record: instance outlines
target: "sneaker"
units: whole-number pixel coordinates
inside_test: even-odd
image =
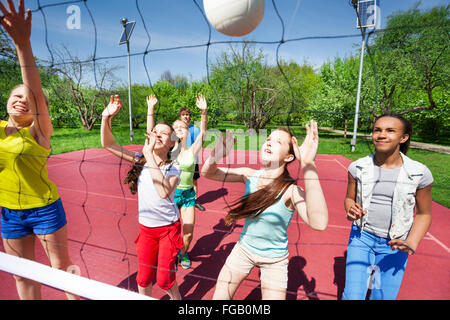
[[[205,211],[206,210],[205,207],[200,204],[201,203],[196,202],[194,206],[196,208],[201,211]]]
[[[184,270],[185,269],[189,269],[191,266],[191,260],[189,258],[188,254],[186,253],[180,256],[180,263]]]

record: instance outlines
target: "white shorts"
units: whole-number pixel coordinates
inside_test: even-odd
[[[260,276],[263,287],[276,288],[286,289],[288,280],[288,253],[286,256],[274,258],[261,256],[253,253],[238,241],[227,259],[225,263],[231,270],[247,274],[256,266],[260,268],[261,275]]]

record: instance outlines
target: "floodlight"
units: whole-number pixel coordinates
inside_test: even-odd
[[[121,37],[119,41],[119,45],[126,44],[129,40],[133,31],[136,21],[127,21],[127,19],[126,18],[122,18],[121,21],[124,27]]]

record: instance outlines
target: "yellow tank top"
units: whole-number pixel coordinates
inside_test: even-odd
[[[29,127],[24,128],[13,134],[6,136],[5,129],[7,125],[7,121],[0,121],[0,206],[16,210],[21,210],[42,207],[50,204],[60,198],[56,186],[48,177],[47,162],[50,151],[44,148],[36,142],[29,132]]]

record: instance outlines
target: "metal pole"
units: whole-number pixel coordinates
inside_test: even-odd
[[[354,152],[356,144],[356,140],[358,123],[359,113],[360,99],[360,95],[362,78],[363,62],[365,46],[365,31],[363,34],[363,38],[361,46],[360,66],[359,73],[358,87],[357,94],[356,108],[355,112],[354,125],[353,136],[351,140],[351,151]]]
[[[130,141],[133,141],[133,136],[132,117],[132,111],[131,92],[131,81],[130,62],[130,50],[129,41],[127,41],[128,61],[128,90],[129,110],[129,115],[130,135]]]

